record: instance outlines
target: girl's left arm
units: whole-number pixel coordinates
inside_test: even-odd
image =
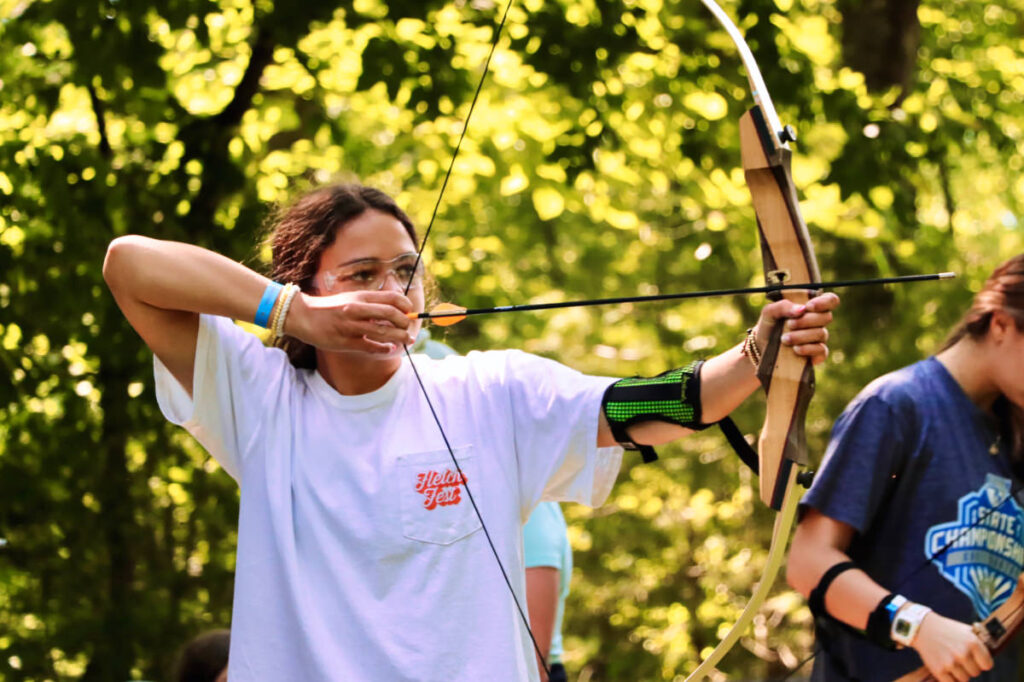
[[[762,310],[756,329],[755,338],[759,349],[763,349],[774,325],[779,320],[787,320],[781,343],[792,348],[796,354],[810,359],[817,365],[824,361],[828,354],[828,332],[826,328],[833,318],[832,312],[839,304],[839,297],[833,293],[825,293],[814,298],[801,306],[785,299],[767,304]],[[741,351],[742,343],[706,361],[701,371],[701,406],[702,422],[708,424],[716,422],[727,416],[760,386],[753,363]],[[691,433],[690,429],[660,421],[649,421],[630,426],[628,432],[635,442],[648,445],[658,445],[672,441]],[[616,445],[615,441],[602,409],[597,444],[602,447]]]

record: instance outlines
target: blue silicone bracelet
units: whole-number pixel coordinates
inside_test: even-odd
[[[901,595],[896,594],[893,598],[885,607],[887,612],[890,625],[891,625],[901,607],[906,604],[908,600]]]
[[[284,288],[281,284],[274,282],[270,282],[264,292],[258,307],[254,320],[255,324],[265,328],[268,327],[269,319],[280,292]]]

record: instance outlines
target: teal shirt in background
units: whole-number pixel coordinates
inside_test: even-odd
[[[412,349],[413,353],[422,353],[433,359],[441,359],[445,357],[459,354],[455,350],[443,343],[432,339],[429,331],[422,328],[417,337],[414,345]]]
[[[548,658],[548,663],[561,663],[563,651],[562,638],[562,625],[565,602],[569,592],[572,570],[572,554],[568,539],[567,526],[559,504],[555,502],[542,502],[534,510],[523,528],[524,538],[525,567],[553,567],[559,570],[559,598],[556,610],[556,616]],[[432,339],[428,330],[421,330],[412,351],[436,359],[440,359],[458,353],[444,343]]]
[[[523,528],[524,537],[525,565],[527,569],[534,567],[553,567],[559,570],[560,587],[556,615],[548,659],[548,663],[561,663],[563,651],[562,636],[562,625],[565,602],[569,593],[572,570],[572,554],[568,539],[566,523],[559,504],[555,502],[542,502],[536,507]]]

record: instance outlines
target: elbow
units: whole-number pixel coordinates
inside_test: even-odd
[[[798,525],[790,550],[786,566],[786,582],[793,589],[805,597],[809,597],[811,591],[816,583],[815,579],[821,576],[813,575],[816,568],[815,555],[820,555],[822,551],[808,544],[806,535],[800,531],[804,530]]]
[[[790,588],[807,597],[809,592],[804,589],[805,580],[803,574],[804,563],[802,559],[802,546],[799,541],[799,538],[795,535],[792,542],[786,564],[785,579]],[[799,534],[800,527],[798,525],[797,534]]]
[[[785,579],[791,589],[798,592],[806,597],[807,595],[802,588],[803,585],[799,575],[799,571],[795,564],[798,563],[794,560],[794,556],[791,550],[789,558],[787,562]]]
[[[136,235],[126,235],[114,239],[108,246],[102,268],[102,274],[109,288],[114,291],[124,284],[133,260],[133,254],[137,254],[142,247],[147,238]]]

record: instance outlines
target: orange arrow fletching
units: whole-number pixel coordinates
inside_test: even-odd
[[[465,308],[449,303],[441,303],[434,307],[429,313],[428,317],[438,326],[451,326],[466,319],[466,315],[462,314],[467,310]],[[409,317],[414,318],[419,317],[414,313],[408,313]]]

